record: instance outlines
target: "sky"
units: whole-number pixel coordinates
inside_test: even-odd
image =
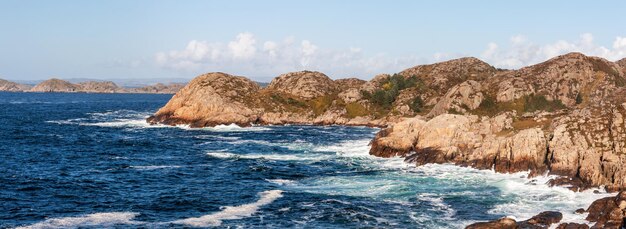
[[[626,57],[626,1],[480,1],[400,1],[343,0],[289,1],[266,0],[262,1],[162,1],[126,0],[88,1],[1,0],[0,5],[0,78],[12,80],[36,80],[54,77],[67,78],[120,79],[191,78],[206,72],[224,72],[266,82],[282,73],[304,70],[322,71],[332,78],[356,77],[369,80],[377,74],[398,72],[412,66],[437,62],[467,56],[477,57],[496,67],[513,69],[541,62],[560,54],[576,51],[614,61]]]

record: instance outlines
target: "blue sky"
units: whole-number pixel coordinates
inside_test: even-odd
[[[356,1],[62,1],[2,0],[0,7],[0,78],[11,79],[81,78],[111,79],[116,78],[191,78],[203,72],[221,71],[265,81],[281,73],[306,69],[323,71],[333,78],[354,77],[368,79],[379,73],[394,73],[411,66],[465,56],[475,56],[499,67],[514,68],[539,62],[556,55],[572,51],[578,51],[615,60],[626,57],[626,1]]]

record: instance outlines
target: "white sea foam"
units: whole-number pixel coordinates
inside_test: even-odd
[[[435,178],[440,182],[451,185],[490,186],[498,188],[501,194],[493,198],[503,199],[505,203],[498,204],[488,212],[491,214],[504,215],[521,220],[527,219],[542,211],[551,210],[563,212],[564,217],[562,222],[589,223],[585,220],[586,214],[573,214],[577,208],[587,208],[594,200],[611,195],[600,190],[600,194],[594,194],[598,189],[581,192],[574,192],[562,187],[550,187],[546,182],[556,176],[542,176],[528,179],[528,172],[509,174],[496,173],[490,170],[480,170],[448,164],[430,164],[418,167],[404,162],[402,158],[382,159],[369,155],[369,138],[364,140],[346,141],[333,145],[315,147],[314,151],[325,151],[336,152],[338,157],[351,158],[363,160],[363,166],[372,166],[391,170],[377,177],[366,176],[330,177],[323,177],[312,180],[305,180],[286,185],[308,192],[336,195],[363,196],[393,200],[398,198],[397,194],[415,185],[417,179],[429,177]],[[417,196],[420,200],[427,201],[443,213],[446,218],[453,218],[455,213],[454,209],[442,200],[447,195],[472,195],[471,191],[458,193],[441,193],[435,196]],[[459,226],[468,225],[471,221],[463,221]]]
[[[72,217],[52,218],[41,222],[26,226],[16,228],[21,229],[40,229],[63,228],[93,227],[97,226],[100,227],[111,227],[115,225],[124,225],[141,224],[141,222],[132,220],[140,213],[128,212],[112,212],[108,213],[99,213],[91,214],[80,216]]]
[[[316,161],[328,159],[330,158],[330,156],[316,155],[308,155],[286,154],[238,154],[227,152],[221,152],[207,152],[207,155],[217,158],[228,159],[242,158],[243,159],[263,159],[279,161]]]
[[[139,170],[152,170],[161,169],[176,168],[180,168],[183,166],[175,165],[158,165],[160,166],[153,165],[149,165],[151,166],[130,166],[131,168]]]
[[[267,205],[273,202],[278,198],[282,197],[282,190],[270,190],[259,193],[260,199],[253,203],[236,206],[228,206],[224,207],[221,211],[214,213],[195,218],[189,218],[177,220],[170,223],[176,224],[180,224],[193,227],[203,227],[218,226],[222,224],[222,221],[227,220],[241,219],[246,217],[250,217],[258,211],[260,207]]]
[[[266,181],[276,184],[281,185],[285,185],[292,184],[296,181],[291,180],[281,179],[266,179]]]

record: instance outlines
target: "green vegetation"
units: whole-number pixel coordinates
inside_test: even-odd
[[[308,102],[309,104],[316,116],[319,115],[323,114],[332,104],[336,96],[337,95],[326,95],[324,96],[318,97]]]
[[[419,78],[414,76],[410,77],[405,77],[399,74],[394,74],[394,75],[385,80],[386,81],[381,82],[382,88],[378,89],[371,93],[366,91],[361,91],[363,97],[368,100],[373,104],[386,110],[390,109],[400,93],[400,91],[408,88],[417,86],[419,87],[423,87],[423,83]]]
[[[559,100],[555,100],[549,101],[542,95],[536,95],[532,94],[530,95],[524,96],[525,103],[524,110],[526,112],[532,112],[540,110],[550,111],[551,112],[557,110],[566,108],[566,106]]]
[[[368,114],[368,112],[366,108],[362,105],[358,103],[354,102],[353,103],[349,103],[345,105],[345,106],[347,113],[347,117],[349,118],[353,118],[361,116],[367,116]]]
[[[414,111],[415,112],[421,112],[423,108],[424,104],[424,103],[421,97],[420,96],[416,96],[413,100],[409,105],[410,109]]]
[[[532,112],[540,110],[552,112],[557,110],[566,108],[566,106],[559,100],[548,101],[544,95],[539,95],[531,94],[522,97],[513,101],[497,103],[495,99],[489,95],[485,96],[482,101],[478,108],[471,111],[470,112],[477,115],[490,116],[494,116],[501,112],[506,111],[510,111],[515,110],[519,114],[527,112]]]
[[[270,97],[276,102],[290,105],[298,107],[304,107],[308,106],[304,102],[291,98],[292,97],[285,98],[277,94],[271,94],[271,96]]]

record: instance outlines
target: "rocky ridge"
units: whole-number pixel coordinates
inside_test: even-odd
[[[309,124],[328,125],[332,124],[351,125],[384,126],[392,117],[386,117],[382,119],[369,115],[368,106],[373,109],[369,104],[360,97],[360,88],[364,86],[365,81],[354,79],[333,80],[321,72],[302,71],[284,74],[277,77],[265,88],[260,88],[258,84],[244,77],[231,75],[224,73],[208,73],[197,77],[193,80],[178,93],[162,108],[153,116],[147,120],[152,124],[160,123],[171,125],[187,124],[193,127],[201,127],[235,123],[241,126],[247,126],[256,124],[267,125],[296,124]],[[351,94],[343,93],[350,90]]]
[[[180,84],[174,83],[167,85],[159,83],[158,84],[137,88],[129,88],[121,87],[110,81],[86,81],[75,84],[61,79],[52,78],[38,84],[33,87],[4,80],[0,80],[0,91],[29,92],[71,92],[94,93],[143,93],[166,94],[174,94],[184,86],[184,84]]]

